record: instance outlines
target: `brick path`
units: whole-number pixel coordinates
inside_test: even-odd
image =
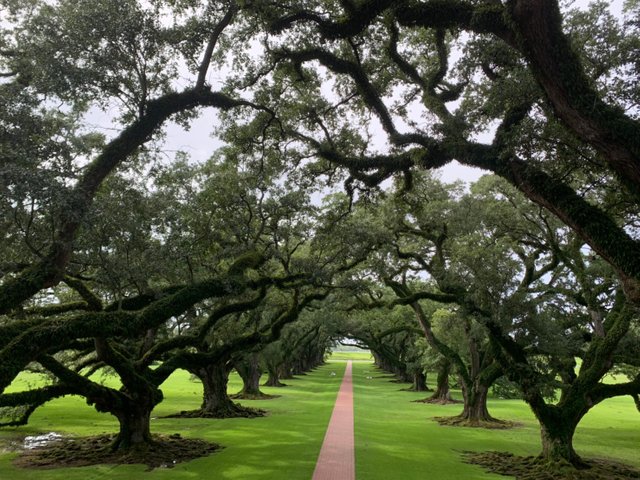
[[[316,465],[312,480],[355,480],[354,430],[353,394],[352,383],[352,362],[348,361],[345,373],[324,440]]]

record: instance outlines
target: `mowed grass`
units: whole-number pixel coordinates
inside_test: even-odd
[[[207,457],[170,467],[147,471],[145,466],[106,465],[102,466],[45,470],[18,469],[10,463],[17,453],[6,451],[6,445],[13,439],[19,440],[25,436],[55,431],[59,433],[80,436],[117,432],[117,422],[111,415],[98,413],[77,396],[54,400],[36,412],[27,427],[0,429],[0,480],[97,480],[102,479],[125,480],[143,478],[154,479],[274,479],[307,479],[311,478],[338,391],[345,365],[326,364],[307,375],[285,381],[289,386],[282,388],[263,387],[263,391],[282,397],[265,401],[240,401],[244,405],[266,409],[270,413],[267,417],[252,419],[164,419],[159,417],[180,411],[198,408],[201,401],[201,384],[189,380],[189,373],[177,371],[162,387],[166,399],[153,411],[152,432],[166,434],[179,433],[184,437],[201,438],[221,444],[225,448]],[[240,390],[242,384],[234,374],[230,380],[229,392],[234,393]]]
[[[371,362],[373,358],[369,351],[351,352],[338,351],[332,353],[330,357],[329,361],[333,362],[338,361],[345,361],[349,360],[361,362]]]
[[[519,400],[490,399],[489,410],[494,417],[519,422],[522,426],[508,430],[493,430],[440,426],[431,419],[436,416],[452,416],[460,413],[462,405],[431,405],[410,401],[427,397],[431,393],[400,391],[407,386],[390,381],[394,379],[372,365],[353,363],[356,454],[356,471],[358,480],[383,480],[400,478],[408,480],[504,479],[505,477],[487,473],[478,466],[465,464],[460,456],[462,451],[507,451],[519,455],[537,455],[541,450],[538,424],[527,405]],[[608,458],[640,467],[640,417],[630,397],[621,397],[604,401],[589,412],[578,427],[574,445],[579,454],[588,458]]]
[[[280,389],[264,387],[265,392],[283,396],[269,401],[246,401],[240,403],[267,409],[270,413],[268,417],[255,419],[164,419],[159,417],[182,410],[196,409],[200,404],[201,385],[190,380],[186,372],[177,372],[163,387],[166,399],[153,413],[152,429],[156,433],[179,433],[185,437],[202,438],[222,444],[225,448],[208,457],[177,465],[173,468],[149,471],[143,466],[103,466],[46,470],[17,469],[10,463],[17,453],[2,451],[2,444],[29,435],[53,431],[79,436],[117,431],[116,421],[109,414],[100,414],[78,397],[69,397],[51,402],[35,413],[28,427],[0,429],[0,480],[97,480],[102,479],[125,480],[143,478],[153,479],[310,480],[345,368],[344,358],[360,360],[353,363],[355,404],[356,470],[358,480],[393,480],[502,479],[506,477],[485,473],[481,468],[463,463],[460,453],[467,450],[489,450],[510,451],[519,455],[536,455],[540,448],[538,425],[527,406],[522,401],[491,399],[490,410],[495,417],[521,422],[523,426],[510,430],[489,430],[439,426],[431,418],[435,416],[454,415],[460,412],[461,405],[440,406],[410,402],[429,394],[401,391],[406,385],[391,382],[392,378],[364,361],[367,353],[340,353],[332,357],[329,363],[304,376],[285,381],[291,386]],[[593,409],[579,426],[575,443],[577,451],[585,457],[605,457],[640,466],[640,417],[629,397],[607,401]],[[235,392],[241,388],[238,378],[233,376],[228,391]]]

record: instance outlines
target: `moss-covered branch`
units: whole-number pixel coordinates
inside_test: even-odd
[[[49,253],[41,260],[0,285],[0,314],[6,313],[13,309],[42,289],[55,285],[62,280],[66,266],[72,253],[75,236],[92,203],[95,193],[106,177],[121,163],[130,156],[153,135],[164,122],[174,114],[203,106],[217,107],[223,110],[241,106],[259,107],[248,101],[232,98],[220,92],[213,92],[206,88],[196,88],[177,93],[170,93],[149,102],[143,115],[122,131],[120,135],[107,144],[94,161],[87,166],[77,184],[70,194],[69,205],[64,214]]]

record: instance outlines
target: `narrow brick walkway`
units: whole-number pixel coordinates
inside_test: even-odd
[[[355,480],[354,430],[353,390],[352,385],[352,362],[348,361],[345,373],[317,462],[312,480]]]

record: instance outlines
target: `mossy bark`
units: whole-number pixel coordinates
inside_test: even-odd
[[[553,462],[560,462],[565,461],[575,466],[580,466],[582,461],[573,448],[573,437],[575,430],[575,426],[567,428],[567,427],[560,428],[556,425],[551,426],[541,425],[542,452],[540,456],[544,459]]]
[[[287,385],[280,381],[280,369],[277,367],[272,365],[268,365],[267,368],[268,377],[266,383],[265,381],[264,386],[279,387],[284,387]]]
[[[229,369],[224,362],[218,362],[192,371],[201,381],[203,385],[203,399],[199,413],[202,417],[223,418],[242,416],[242,408],[231,400],[227,392]]]
[[[290,362],[285,361],[279,368],[279,378],[282,379],[293,379],[294,377],[292,372],[292,368]]]
[[[542,450],[539,458],[552,463],[568,463],[577,468],[584,467],[584,463],[573,447],[573,439],[577,426],[584,415],[588,412],[589,408],[586,401],[574,397],[572,402],[550,406],[532,406],[534,413],[539,420],[541,432]]]
[[[109,412],[117,418],[119,423],[119,431],[112,445],[112,450],[124,451],[132,449],[144,449],[153,443],[150,430],[150,419],[153,408],[163,400],[162,392],[148,384],[141,383],[134,386],[135,390],[131,388],[123,388],[116,396],[117,400],[110,396],[106,396],[94,402],[96,410]]]
[[[554,405],[548,405],[538,396],[528,398],[528,402],[540,424],[542,451],[539,458],[547,462],[556,463],[568,463],[577,468],[583,467],[585,464],[573,448],[573,438],[577,427],[580,421],[593,405],[588,394],[583,395],[578,394],[579,386],[574,384],[574,390],[565,395],[561,401]]]
[[[249,354],[242,360],[235,363],[235,367],[243,382],[243,387],[241,391],[233,397],[238,398],[253,398],[265,396],[260,390],[260,386],[259,382],[262,375],[262,371],[260,367],[259,360],[257,354]]]
[[[413,376],[413,383],[410,391],[423,392],[429,391],[427,384],[427,378],[424,372],[420,370],[421,371],[414,371]]]
[[[446,364],[442,366],[438,372],[437,377],[437,384],[436,389],[434,393],[428,400],[434,403],[450,403],[454,401],[451,396],[450,389],[449,381],[449,377],[451,366],[450,362],[446,362]]]
[[[487,406],[487,397],[489,386],[475,381],[471,387],[465,387],[463,383],[463,392],[464,404],[462,413],[458,417],[459,419],[474,424],[496,422],[497,420],[490,415]]]
[[[124,450],[142,448],[153,443],[151,438],[150,427],[150,417],[153,406],[145,402],[145,404],[137,405],[113,414],[118,418],[119,424],[119,432],[112,446],[112,450]]]

